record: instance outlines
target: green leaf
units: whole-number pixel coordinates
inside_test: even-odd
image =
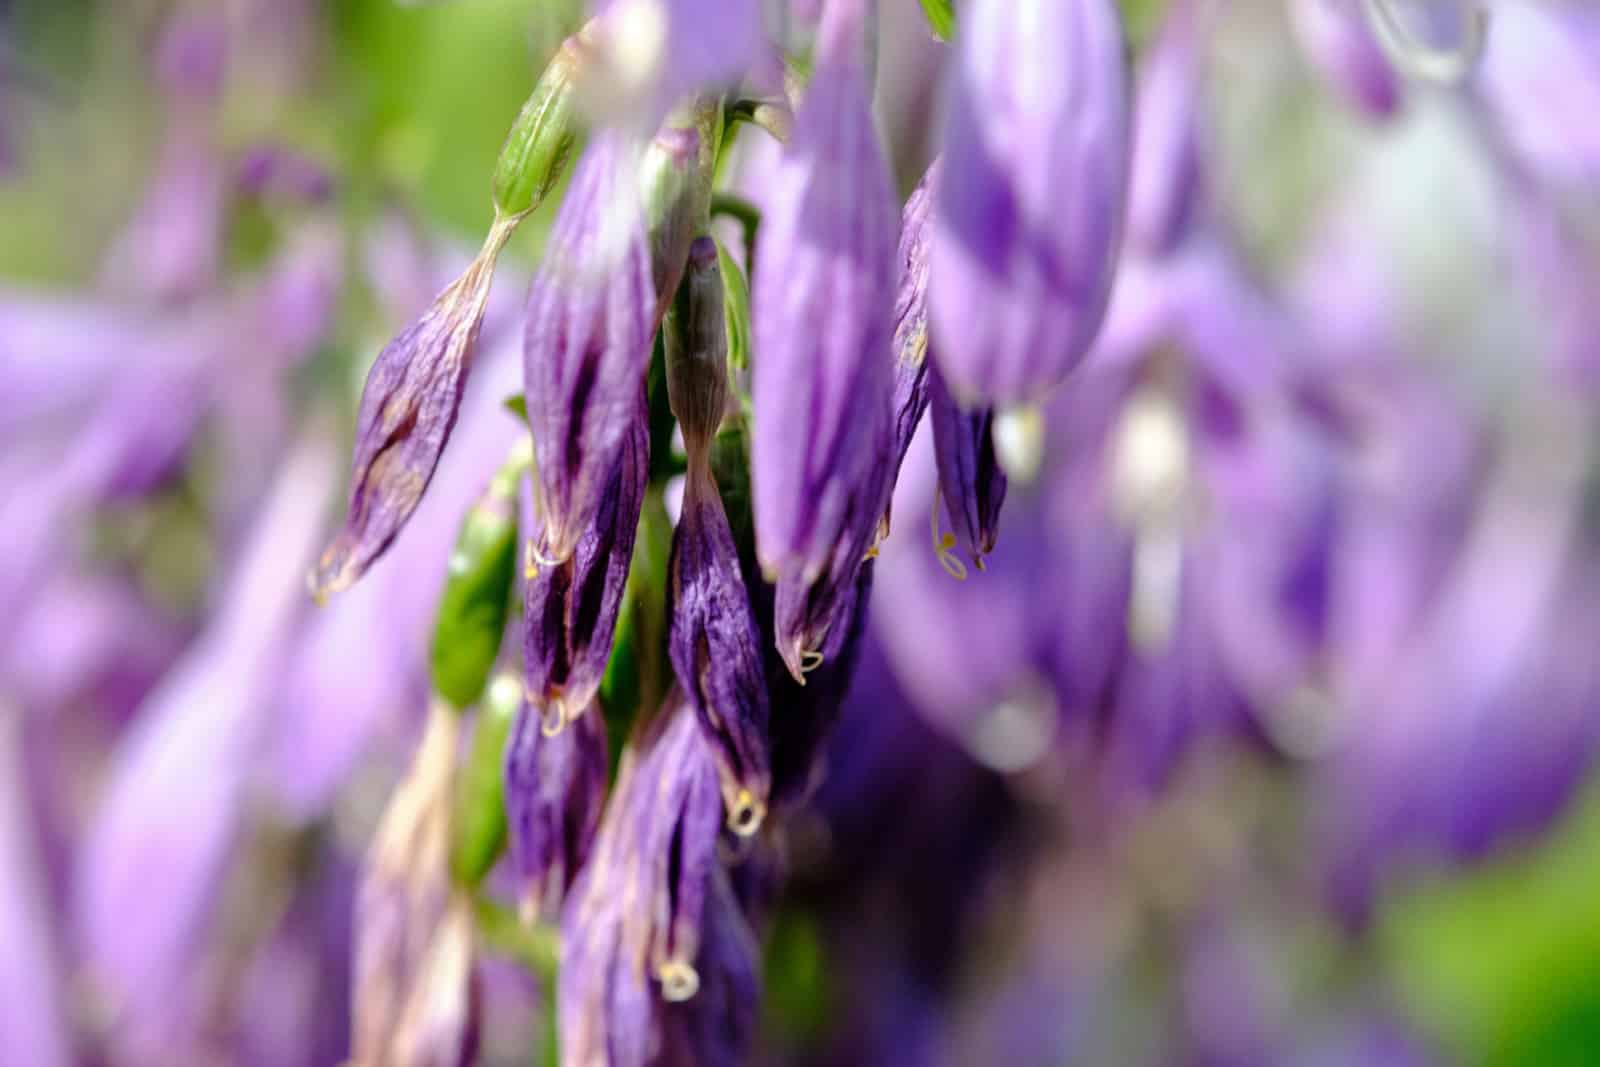
[[[506,396],[501,405],[525,424],[528,424],[528,413],[525,395],[521,393]]]
[[[921,5],[934,36],[946,42],[952,38],[955,28],[955,16],[953,8],[953,0],[921,0]]]
[[[522,703],[522,684],[515,675],[503,674],[490,685],[476,719],[471,747],[465,764],[457,780],[451,826],[452,843],[451,868],[457,883],[469,888],[479,885],[504,850],[507,832],[503,770],[507,741]]]
[[[750,348],[750,302],[748,286],[744,273],[719,240],[718,256],[724,284],[723,305],[727,331],[727,342],[730,382],[734,387],[738,387],[738,373],[748,369]]]

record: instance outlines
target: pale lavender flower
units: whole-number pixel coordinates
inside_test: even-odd
[[[525,918],[557,919],[566,894],[587,859],[600,817],[607,784],[608,754],[605,721],[596,706],[580,711],[563,731],[548,733],[538,708],[525,703],[519,713],[506,749],[505,796],[511,862],[521,891],[520,908]]]
[[[643,213],[635,182],[636,153],[621,133],[599,132],[581,158],[545,247],[544,258],[529,293],[524,355],[527,409],[536,447],[540,512],[545,526],[538,552],[541,559],[559,563],[572,557],[585,531],[591,528],[628,435],[637,424],[639,399],[650,354],[656,301]]]
[[[1172,8],[1156,39],[1145,54],[1139,75],[1127,212],[1129,246],[1155,257],[1172,251],[1183,241],[1194,224],[1202,192],[1201,112],[1204,107],[1201,47],[1209,27],[1205,11],[1193,0],[1183,0]]]
[[[47,891],[23,762],[20,713],[7,707],[0,714],[0,868],[6,875],[0,882],[0,934],[7,948],[0,960],[0,1029],[5,1035],[8,1059],[41,1067],[65,1067],[74,1061],[65,1012],[63,975]]]
[[[944,168],[936,204],[929,301],[938,359],[954,395],[966,402],[1008,406],[1033,402],[1077,366],[1101,329],[1115,268],[1127,190],[1130,152],[1129,76],[1120,21],[1113,0],[977,0],[962,12],[959,58],[945,131]]]
[[[247,771],[259,750],[290,627],[303,605],[295,575],[311,555],[331,486],[332,444],[325,431],[310,430],[285,463],[234,575],[218,595],[221,612],[149,698],[117,756],[79,860],[73,918],[94,979],[110,1010],[114,1032],[130,1051],[180,1048],[189,1026],[192,954],[203,931],[242,816]],[[138,922],[128,922],[128,901],[145,901]]]
[[[894,203],[885,160],[871,122],[868,89],[859,58],[867,6],[859,0],[834,0],[823,17],[816,70],[766,203],[753,294],[754,340],[752,487],[758,551],[763,570],[780,581],[778,645],[796,676],[811,663],[875,535],[887,494],[894,443],[892,338]]]
[[[1324,82],[1349,104],[1374,118],[1387,118],[1397,113],[1402,101],[1402,88],[1400,78],[1376,38],[1363,10],[1364,0],[1293,0],[1289,8],[1291,23],[1300,46]]]
[[[1569,3],[1507,3],[1497,6],[1473,83],[1475,93],[1494,120],[1498,133],[1520,162],[1533,173],[1561,187],[1590,187],[1600,176],[1600,132],[1589,118],[1600,108],[1600,13],[1585,5]]]

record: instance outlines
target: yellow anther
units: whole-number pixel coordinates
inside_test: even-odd
[[[941,533],[939,519],[940,490],[936,487],[930,519],[930,527],[935,554],[940,564],[949,575],[958,581],[964,581],[967,576],[966,566],[952,553],[958,541],[952,532]]]
[[[756,833],[764,820],[766,809],[764,803],[753,795],[749,790],[741,788],[728,812],[728,827],[735,835],[746,839]]]
[[[699,989],[699,977],[693,966],[688,963],[677,960],[667,960],[657,967],[657,976],[661,983],[663,999],[669,1002],[683,1002],[693,997]]]
[[[825,657],[820,651],[813,650],[800,652],[800,667],[802,674],[809,673],[822,665]]]

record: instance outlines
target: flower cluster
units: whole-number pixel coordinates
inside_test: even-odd
[[[445,268],[396,228],[336,226],[332,175],[283,145],[223,143],[242,23],[180,17],[156,49],[166,128],[149,191],[102,259],[94,298],[72,308],[0,291],[0,442],[1,509],[19,538],[0,566],[7,676],[0,688],[0,857],[26,875],[0,900],[0,933],[38,980],[0,1014],[37,1063],[67,1063],[81,1040],[113,1062],[148,1063],[167,1048],[275,1062],[269,1024],[240,1011],[276,958],[312,991],[298,1023],[336,1013],[339,1053],[362,1067],[474,1062],[497,1038],[485,1021],[497,996],[535,999],[495,970],[507,956],[540,976],[556,1062],[573,1067],[745,1064],[762,1051],[763,952],[844,959],[835,1027],[776,1041],[773,1062],[1428,1062],[1425,1047],[1350,967],[1307,1031],[1281,994],[1291,965],[1252,947],[1271,925],[1334,918],[1355,945],[1416,866],[1466,863],[1551,825],[1588,775],[1600,744],[1600,676],[1586,643],[1600,625],[1600,310],[1600,19],[1579,5],[1513,0],[1292,0],[1268,25],[1299,50],[1248,72],[1232,67],[1265,30],[1224,0],[924,0],[920,1],[608,0],[568,28],[509,130],[488,185],[491,220],[477,254]],[[203,477],[219,578],[198,627],[171,620],[126,583],[89,582],[94,553],[49,532],[131,507],[175,523]],[[20,780],[42,709],[88,700],[112,690],[106,778],[81,832],[32,835],[28,798],[70,792]],[[342,516],[314,563],[335,479],[333,409],[292,424],[289,397],[334,394],[299,368],[351,340],[348,273],[363,259],[398,330],[365,371]],[[1384,145],[1348,167],[1337,157],[1277,203],[1251,170],[1272,108],[1224,107],[1217,85],[1254,79],[1350,141]],[[1100,1047],[1082,1019],[1127,1003],[1151,941],[1173,960],[1160,978],[1180,1039],[1150,1019],[1148,1057]],[[354,769],[388,733],[413,753],[380,816]],[[326,852],[320,895],[289,879],[264,911],[229,905],[256,870],[305,869]],[[66,884],[83,982],[66,982],[42,886]],[[91,602],[106,618],[55,629],[143,635],[142,650],[51,630],[51,607]],[[1299,868],[1258,854],[1288,783]],[[240,204],[275,227],[269,253],[237,271]],[[1394,161],[1443,141],[1452,171],[1430,179]],[[92,1040],[71,1035],[60,996],[89,988]],[[65,684],[45,667],[66,648],[103,684]],[[918,99],[925,131],[896,129],[889,90]],[[537,265],[516,278],[522,227],[543,230]],[[352,907],[339,937],[322,936],[324,897]],[[1251,814],[1220,828],[1201,816],[1232,804]],[[285,1058],[328,1052],[307,1036]]]

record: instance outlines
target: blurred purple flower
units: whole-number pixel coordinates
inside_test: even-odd
[[[963,410],[947,390],[937,366],[930,372],[929,405],[942,500],[955,532],[955,538],[979,572],[985,569],[984,558],[995,549],[1000,512],[1008,485],[1006,474],[999,466],[994,445],[994,409]],[[946,554],[948,546],[941,542],[938,547],[947,570],[960,565]]]
[[[1102,326],[1115,268],[1128,181],[1130,123],[1125,44],[1115,4],[1109,0],[978,0],[962,12],[959,58],[945,131],[944,167],[935,209],[930,304],[937,357],[954,396],[968,404],[1018,405],[1036,401],[1080,362]]]
[[[933,161],[903,207],[897,258],[898,288],[895,300],[893,347],[896,363],[892,405],[895,445],[890,494],[879,540],[889,534],[892,488],[928,404],[929,334],[927,299],[930,223],[938,180],[939,160]]]
[[[1326,84],[1351,105],[1373,118],[1385,119],[1394,115],[1402,104],[1402,87],[1400,78],[1382,49],[1366,17],[1363,0],[1292,0],[1289,9],[1292,25],[1300,46]]]
[[[776,641],[796,678],[812,663],[875,536],[887,495],[894,438],[892,333],[894,202],[888,172],[869,114],[869,91],[859,59],[869,5],[859,0],[833,0],[824,15],[815,73],[770,192],[760,233],[759,266],[754,282],[754,429],[751,460],[757,546],[763,570],[780,582]]]

